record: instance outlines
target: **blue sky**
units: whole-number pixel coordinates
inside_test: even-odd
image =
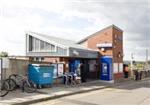
[[[134,52],[135,59],[140,60],[145,60],[145,49],[149,49],[150,41],[149,28],[150,30],[150,15],[148,14],[150,11],[150,4],[149,0],[121,0],[123,1],[115,0],[57,0],[26,0],[14,0],[11,3],[10,0],[0,0],[0,28],[1,26],[0,33],[0,51],[7,51],[11,55],[25,55],[25,31],[33,31],[41,33],[68,39],[72,40],[77,41],[106,27],[112,24],[114,24],[124,30],[124,59],[130,59],[130,54]]]

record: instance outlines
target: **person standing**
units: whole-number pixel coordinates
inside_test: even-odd
[[[85,70],[84,65],[83,63],[80,64],[81,76],[81,82],[86,82],[85,74]]]
[[[135,72],[135,80],[138,81],[138,79],[139,75],[138,70],[135,70],[134,74]]]
[[[129,70],[128,65],[124,65],[124,78],[128,78],[129,76]]]

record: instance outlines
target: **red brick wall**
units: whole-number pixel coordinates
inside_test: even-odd
[[[113,38],[112,34],[113,36],[112,32],[112,28],[108,28],[110,29],[104,30],[101,32],[96,33],[96,35],[95,36],[90,38],[87,40],[88,44],[88,48],[94,49],[99,51],[100,53],[100,54],[104,55],[108,55],[112,56],[113,54],[112,49],[107,49],[107,50],[103,52],[98,48],[96,46],[97,44],[102,43],[107,43],[105,42],[110,43],[114,42],[113,41],[112,37]]]
[[[96,33],[81,45],[85,45],[86,42],[87,44],[86,48],[87,47],[95,50],[97,50],[101,53],[99,54],[103,56],[105,55],[112,56],[113,60],[113,63],[117,63],[118,64],[118,68],[119,67],[119,63],[123,63],[123,32],[117,28],[112,26],[113,27],[110,27]],[[97,48],[97,46],[96,45],[100,43],[107,43],[106,42],[108,43],[112,43],[112,48],[106,48],[105,51],[100,50],[102,49]],[[123,78],[122,71],[121,73],[119,68],[119,73],[118,71],[116,74],[115,72],[113,76],[114,80]],[[120,52],[120,56],[119,58],[119,54]]]
[[[48,62],[55,63],[60,61],[60,58],[54,58],[50,57],[48,58],[44,58],[44,62]]]
[[[84,45],[84,43],[87,43],[87,47],[92,49],[97,50],[101,53],[100,54],[104,56],[105,55],[113,56],[113,62],[121,63],[123,62],[123,34],[122,36],[123,32],[122,31],[117,29],[113,27],[109,27],[111,28],[108,28],[102,31],[95,33],[95,35],[94,36],[90,38],[81,45]],[[100,43],[107,43],[105,42],[110,43],[112,43],[113,47],[111,48],[106,48],[106,50],[105,51],[101,51],[101,49],[97,48],[96,45]],[[120,56],[119,58],[119,54],[120,52]],[[120,40],[121,38],[122,40]]]
[[[122,63],[123,61],[123,32],[118,30],[114,28],[113,29],[113,47],[114,45],[113,50],[113,61],[115,62]],[[120,52],[120,57],[119,55]]]

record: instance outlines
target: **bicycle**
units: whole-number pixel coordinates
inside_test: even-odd
[[[0,97],[3,97],[9,93],[9,85],[8,81],[4,80],[0,80]]]
[[[13,79],[9,78],[5,80],[5,82],[6,80],[9,85],[9,91],[13,91],[16,86],[16,83]]]
[[[74,74],[75,73],[65,73],[63,77],[64,77],[64,83],[66,87],[69,85],[73,86],[76,85],[77,85],[76,82],[75,78],[76,80],[76,78]]]
[[[34,82],[29,80],[27,77],[28,76],[24,76],[16,74],[13,74],[9,76],[9,80],[14,80],[15,82],[14,84],[13,81],[11,85],[9,82],[10,88],[11,91],[16,89],[19,88],[24,92],[24,91],[28,93],[31,93],[36,92],[37,88],[35,83]]]

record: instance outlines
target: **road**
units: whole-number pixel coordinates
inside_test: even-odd
[[[46,101],[38,103],[32,104],[33,105],[150,105],[150,80],[146,80],[146,81],[139,82],[135,82],[131,84],[126,84],[119,86],[111,88],[108,88],[100,90],[90,92],[86,93],[69,96],[53,100]]]

